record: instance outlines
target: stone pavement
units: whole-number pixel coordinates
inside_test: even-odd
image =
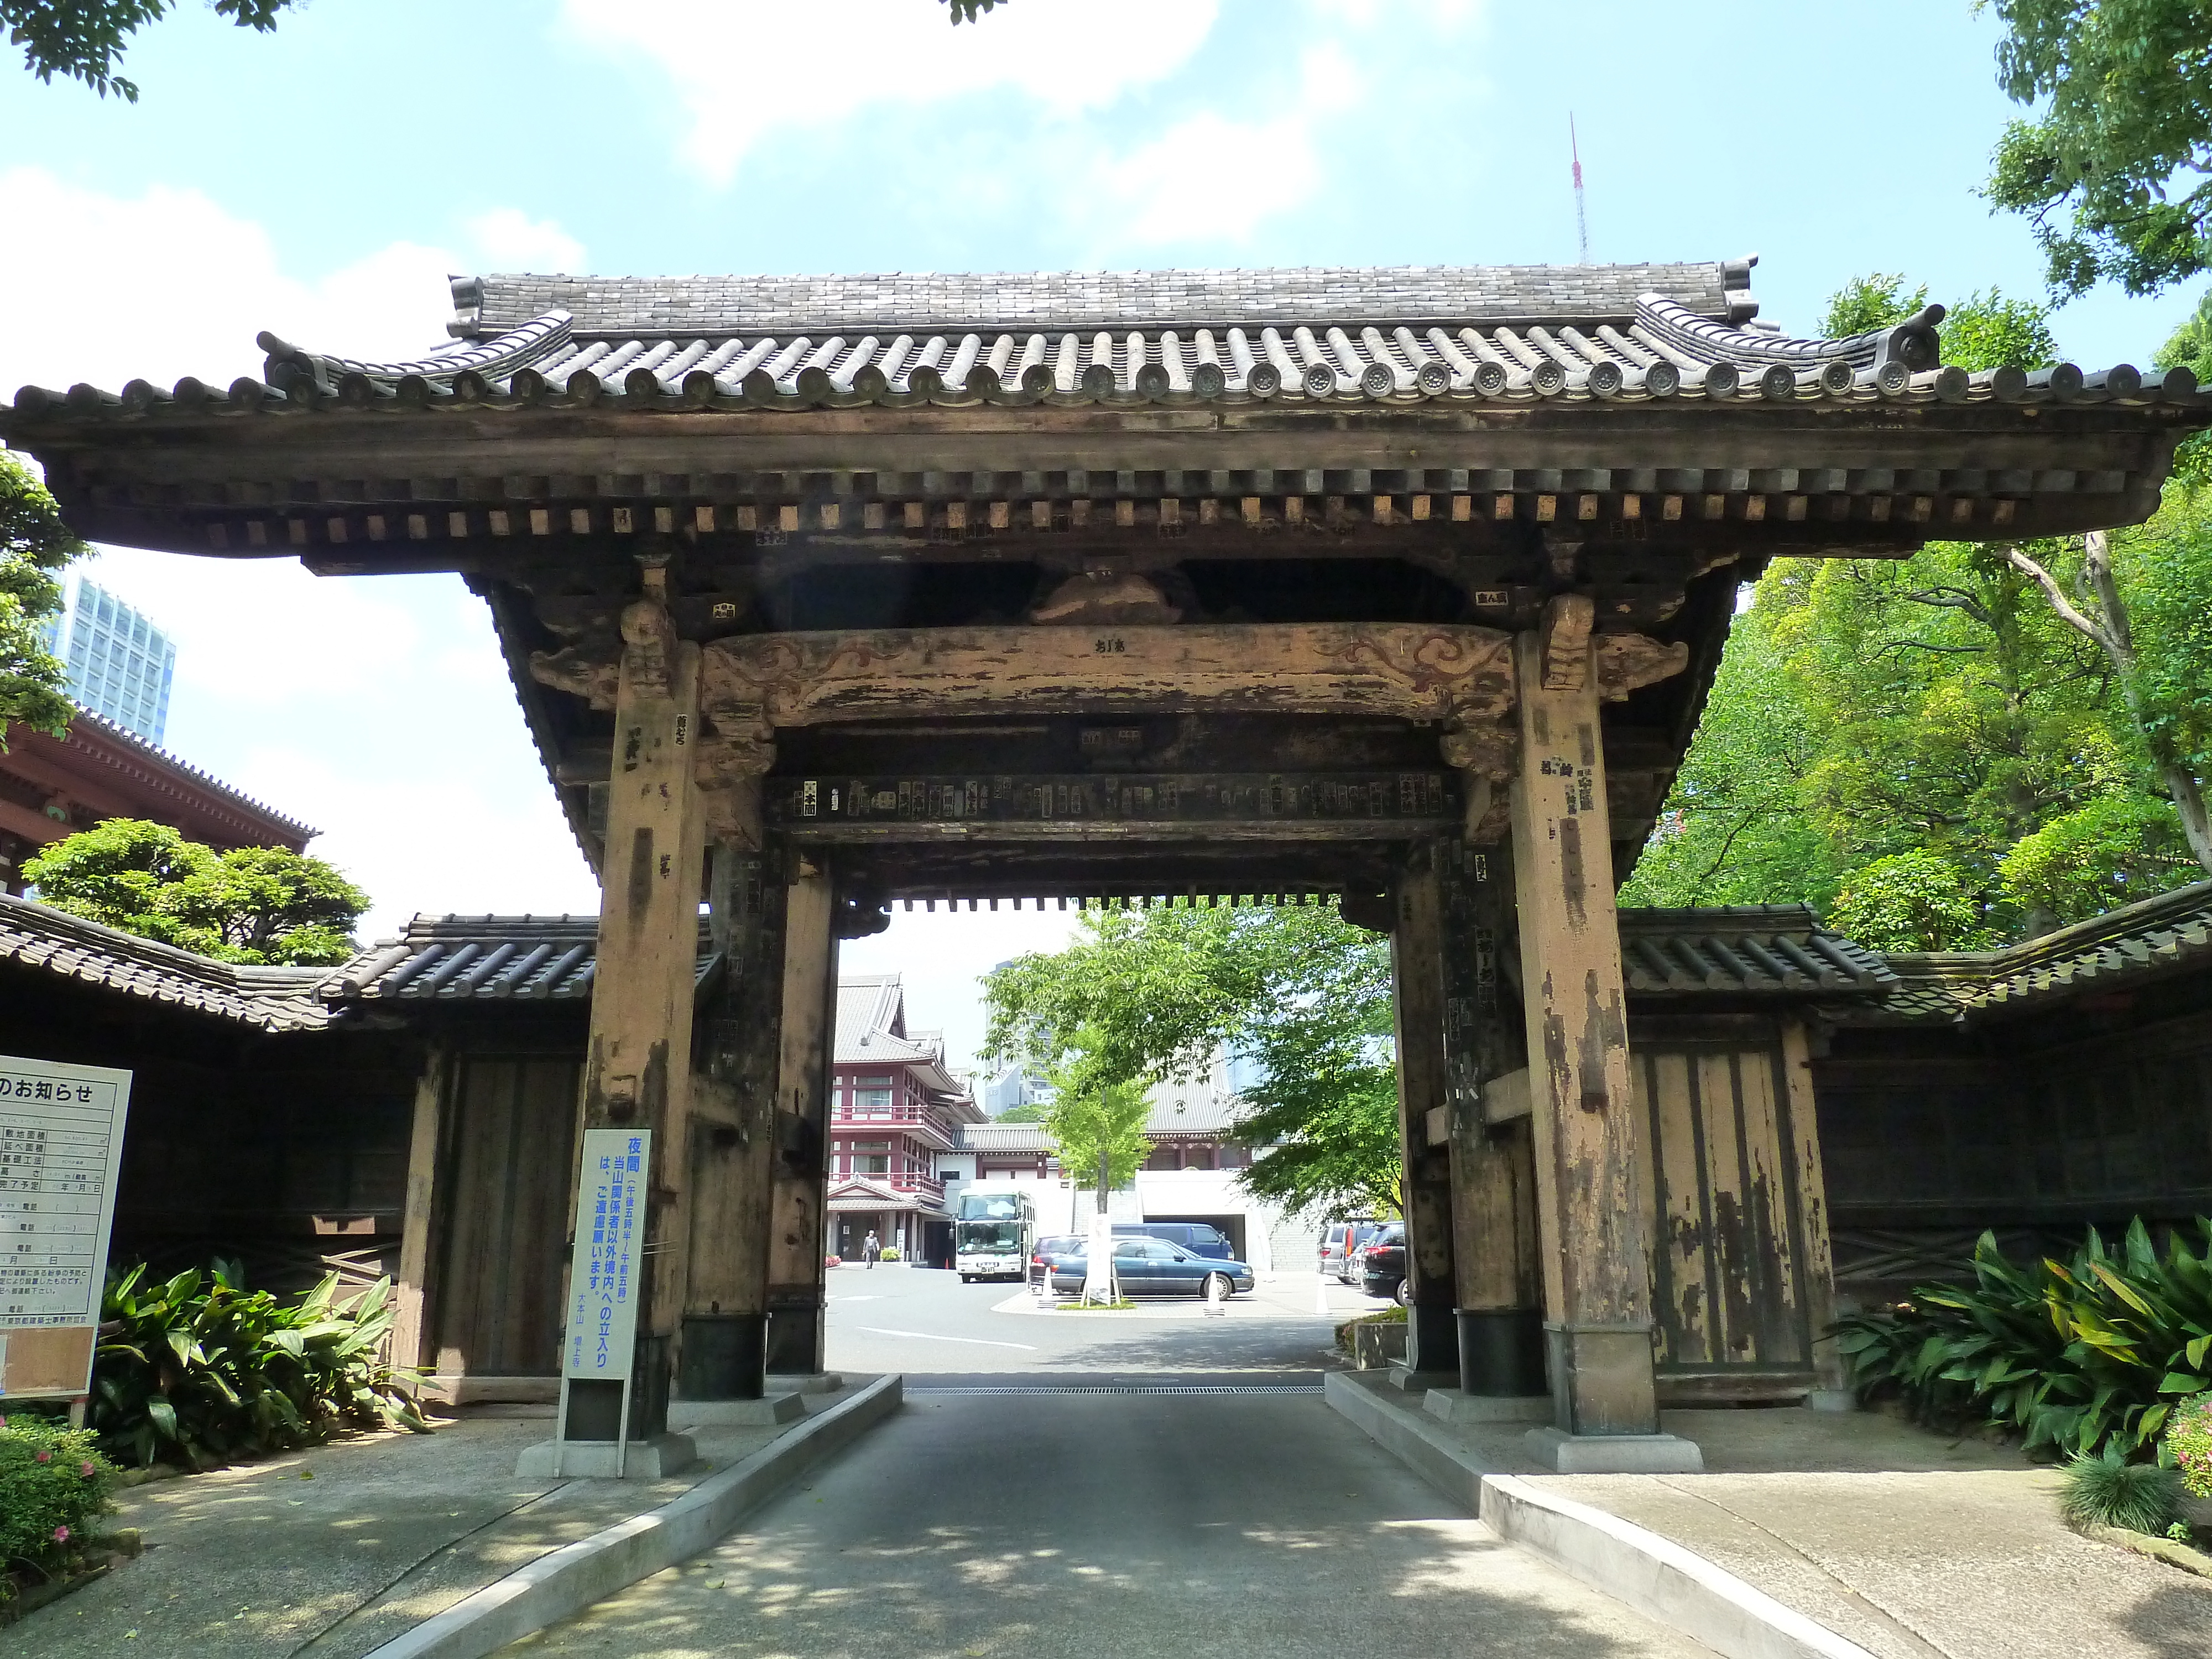
[[[145,1554],[0,1632],[0,1659],[172,1659],[172,1656],[219,1654],[222,1659],[355,1659],[466,1595],[551,1550],[673,1498],[799,1425],[696,1429],[701,1464],[663,1481],[518,1480],[513,1470],[520,1449],[552,1435],[550,1407],[469,1409],[428,1435],[371,1435],[208,1474],[149,1483],[122,1492],[113,1525],[142,1528]],[[872,1379],[848,1376],[844,1391],[804,1396],[810,1417],[820,1413]]]
[[[1543,1474],[1520,1445],[1521,1425],[1463,1427],[1423,1417],[1481,1467],[1618,1516],[1689,1549],[1882,1659],[2204,1659],[2212,1655],[2212,1582],[2073,1533],[2057,1517],[2057,1473],[2033,1465],[2012,1447],[1929,1432],[1883,1413],[1822,1413],[1800,1408],[1668,1411],[1662,1427],[1699,1443],[1707,1472],[1696,1475],[1560,1475]],[[1376,1396],[1418,1412],[1413,1398],[1370,1382]]]

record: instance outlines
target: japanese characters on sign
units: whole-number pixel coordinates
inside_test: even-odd
[[[0,1356],[9,1332],[96,1328],[99,1320],[131,1073],[0,1055]],[[11,1392],[4,1360],[0,1360],[0,1395]]]
[[[585,1131],[568,1301],[563,1369],[566,1377],[620,1381],[630,1376],[641,1280],[645,1183],[650,1172],[650,1130],[613,1127]]]

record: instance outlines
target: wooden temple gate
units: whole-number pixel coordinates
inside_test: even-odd
[[[529,726],[605,891],[579,1123],[654,1129],[635,1427],[660,1427],[672,1382],[694,1397],[757,1395],[768,1374],[821,1369],[829,1059],[837,940],[881,927],[893,902],[1328,902],[1394,939],[1413,1291],[1409,1366],[1492,1395],[1549,1390],[1564,1446],[1656,1434],[1659,1353],[1804,1367],[1826,1305],[1817,1133],[1797,1054],[1632,1048],[1613,892],[1645,839],[1702,708],[1741,584],[1776,556],[1905,556],[1929,538],[2061,534],[2148,516],[2179,438],[2207,419],[2186,371],[1970,374],[1940,362],[1940,309],[1846,341],[1796,340],[1758,325],[1744,262],[1681,266],[717,281],[483,277],[455,283],[457,345],[410,364],[356,363],[265,337],[262,378],[19,393],[0,434],[39,456],[73,524],[87,537],[208,556],[298,557],[323,574],[458,570],[491,605]],[[697,987],[702,895],[721,971]]]

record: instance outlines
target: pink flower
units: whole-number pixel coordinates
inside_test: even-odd
[[[36,1454],[36,1462],[40,1464],[45,1464],[52,1462],[52,1453],[48,1450],[41,1450]]]
[[[80,1472],[82,1477],[88,1479],[93,1477],[96,1472],[96,1465],[92,1462],[87,1461],[82,1463]]]
[[[70,1529],[64,1524],[56,1528],[52,1535],[56,1543],[65,1543],[70,1536]]]

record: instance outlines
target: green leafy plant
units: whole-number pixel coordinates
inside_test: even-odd
[[[388,1279],[349,1298],[339,1299],[335,1273],[295,1302],[246,1288],[237,1266],[218,1261],[207,1273],[190,1269],[163,1283],[146,1284],[143,1263],[109,1278],[88,1420],[106,1450],[145,1466],[163,1460],[200,1469],[233,1458],[315,1443],[347,1426],[428,1429],[398,1372],[382,1358],[394,1316]]]
[[[895,1262],[901,1260],[900,1251],[895,1247],[886,1247],[880,1252],[880,1260],[888,1262]]]
[[[2193,1397],[2176,1407],[2167,1422],[2164,1455],[2178,1471],[2186,1490],[2198,1498],[2212,1498],[2212,1392]]]
[[[2175,1472],[2155,1463],[2130,1462],[2118,1446],[2112,1445],[2102,1453],[2073,1457],[2065,1467],[2061,1495],[2062,1513],[2070,1524],[2114,1527],[2156,1537],[2183,1519],[2179,1501],[2180,1483]]]
[[[63,1569],[68,1556],[88,1540],[94,1520],[106,1511],[113,1468],[94,1447],[94,1437],[89,1431],[73,1431],[51,1419],[19,1412],[0,1419],[0,1569],[27,1569],[35,1575],[50,1575]]]
[[[2112,1448],[2133,1456],[2155,1443],[2182,1400],[2205,1392],[2212,1361],[2212,1220],[2193,1223],[2196,1244],[2178,1227],[2161,1256],[2139,1218],[2129,1226],[2118,1255],[2109,1255],[2094,1229],[2069,1261],[2016,1266],[1986,1233],[1975,1249],[1973,1286],[1924,1286],[1899,1310],[1849,1316],[1837,1323],[1838,1347],[1850,1362],[1860,1395],[1900,1395],[1921,1419],[1947,1425],[1978,1420],[2022,1432],[2027,1448],[2081,1456]]]
[[[84,547],[63,521],[58,503],[29,470],[11,453],[0,450],[0,752],[5,752],[9,725],[17,721],[33,730],[59,734],[75,712],[67,695],[65,669],[46,647],[45,628],[63,606],[63,592],[58,577]]]

